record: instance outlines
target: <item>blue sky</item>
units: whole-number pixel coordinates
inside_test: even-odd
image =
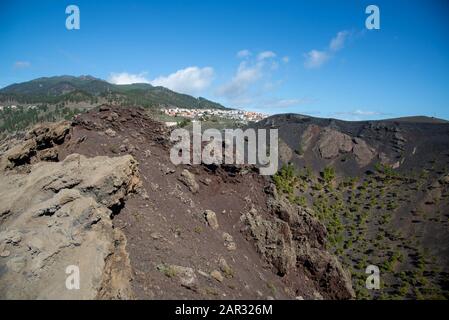
[[[449,4],[444,1],[375,1],[281,1],[248,0],[156,1],[26,1],[0,1],[0,87],[38,77],[67,74],[74,75],[88,74],[116,83],[147,82],[220,102],[227,106],[272,113],[291,112],[353,120],[385,118],[412,115],[426,115],[449,119]],[[365,25],[365,7],[375,3],[380,9],[380,30],[366,30]],[[66,30],[66,6],[76,4],[80,10],[80,30]]]

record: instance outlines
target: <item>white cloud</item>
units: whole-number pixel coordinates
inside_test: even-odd
[[[131,74],[126,72],[121,72],[123,73],[111,73],[109,79],[108,77],[108,82],[120,85],[138,83],[150,83],[150,81],[145,77],[146,73],[135,74]]]
[[[31,63],[27,61],[16,61],[14,64],[14,68],[19,69],[27,68],[31,66]]]
[[[263,106],[263,107],[268,108],[286,108],[296,106],[303,103],[302,102],[300,99],[277,99],[279,100],[275,100],[267,101]]]
[[[262,71],[263,63],[258,63],[254,65],[248,65],[248,62],[242,61],[239,66],[236,73],[230,82],[218,88],[217,93],[218,95],[223,96],[229,99],[234,99],[240,97],[246,93],[250,85],[262,78]]]
[[[329,49],[334,52],[341,50],[344,46],[347,39],[349,35],[349,32],[347,31],[341,31],[337,33],[337,34],[331,41],[329,45]]]
[[[179,70],[167,76],[161,76],[149,82],[155,86],[162,86],[178,92],[189,94],[194,94],[198,93],[208,87],[209,87],[213,80],[214,76],[214,72],[213,68],[209,67],[201,68],[194,66]]]
[[[374,117],[376,118],[390,115],[390,114],[382,112],[357,109],[358,110],[346,111],[336,112],[332,115],[334,116],[348,120],[359,121],[357,120],[371,119]]]
[[[354,115],[362,115],[366,116],[375,115],[381,115],[382,113],[375,111],[368,111],[360,110],[356,110],[351,113]]]
[[[247,57],[251,55],[251,52],[249,50],[245,49],[243,50],[242,50],[237,53],[237,57],[239,58],[243,58]]]
[[[317,100],[306,97],[299,99],[293,98],[295,99],[269,99],[261,102],[259,106],[261,108],[274,108],[285,109],[293,107],[297,107],[301,105],[310,104],[315,102]]]
[[[337,32],[337,35],[330,41],[327,49],[323,50],[318,50],[314,49],[305,54],[305,59],[304,66],[311,69],[314,68],[318,68],[328,61],[335,54],[339,51],[344,48],[346,42],[351,34],[349,31],[343,31]]]
[[[267,59],[276,57],[276,53],[275,53],[272,51],[265,51],[260,53],[259,52],[257,59],[260,61]]]
[[[195,94],[206,88],[211,84],[214,75],[214,71],[212,67],[199,68],[195,66],[191,66],[177,71],[167,76],[160,76],[150,81],[146,76],[146,71],[138,74],[133,74],[125,72],[119,73],[111,73],[108,82],[121,85],[125,84],[140,83],[148,83],[157,86],[162,86],[181,93],[191,94]]]
[[[330,58],[328,53],[324,51],[312,50],[305,54],[306,59],[304,64],[306,68],[310,68],[310,69],[319,67],[322,65]]]
[[[273,99],[267,99],[279,86],[283,82],[279,79],[273,78],[279,69],[280,63],[289,63],[289,57],[285,56],[278,58],[276,53],[272,51],[264,51],[256,53],[250,58],[247,57],[239,63],[238,67],[235,73],[229,81],[224,83],[215,90],[215,95],[220,98],[224,98],[227,105],[238,107],[243,107],[258,108],[266,105],[275,104]],[[276,100],[279,106],[294,102],[287,100],[280,102]]]

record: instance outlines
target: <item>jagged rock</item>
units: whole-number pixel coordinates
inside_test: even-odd
[[[139,186],[137,163],[131,156],[113,158],[103,157],[88,158],[73,153],[62,162],[42,162],[31,165],[29,174],[17,173],[10,171],[0,176],[0,212],[10,212],[0,223],[0,245],[4,245],[6,250],[10,251],[10,256],[0,259],[0,297],[10,299],[89,299],[105,297],[114,298],[130,298],[129,282],[130,278],[129,262],[123,253],[125,240],[121,231],[112,228],[111,216],[127,195]],[[65,286],[66,276],[66,268],[71,265],[78,266],[80,271],[81,285],[80,290],[68,290]],[[121,267],[115,266],[120,261]]]
[[[350,299],[355,297],[350,277],[341,266],[337,259],[325,250],[324,246],[326,234],[325,227],[308,212],[300,207],[291,205],[286,199],[278,195],[273,184],[266,191],[271,197],[268,201],[268,205],[273,215],[264,219],[254,208],[243,215],[241,219],[245,226],[243,230],[247,235],[254,239],[257,250],[271,266],[275,268],[278,274],[285,275],[290,273],[300,266],[308,270],[319,285],[318,289],[332,299]]]
[[[111,112],[107,117],[107,121],[111,122],[116,121],[119,117],[117,113],[113,112]]]
[[[234,241],[233,237],[229,234],[225,232],[222,235],[222,237],[224,241],[224,245],[229,251],[233,251],[236,250],[236,244]]]
[[[215,212],[214,212],[210,210],[206,210],[204,213],[204,216],[208,224],[212,229],[217,230],[219,227],[218,221],[216,216]]]
[[[25,164],[30,162],[32,157],[36,155],[36,149],[37,145],[35,140],[28,140],[14,147],[6,152],[2,158],[2,169],[7,168],[12,168],[20,165]]]
[[[60,121],[62,122],[50,123],[46,123],[37,125],[26,134],[25,140],[35,140],[39,150],[47,148],[55,145],[56,144],[60,144],[64,142],[66,136],[69,132],[71,124],[69,121]]]
[[[129,256],[126,247],[127,241],[125,235],[120,231],[114,230],[114,243],[115,249],[114,254],[109,255],[106,259],[101,287],[97,295],[96,299],[130,299],[134,296],[130,286],[131,276],[131,270]]]
[[[332,159],[336,157],[341,153],[346,153],[351,152],[353,147],[353,143],[351,137],[347,135],[333,129],[326,128],[320,135],[318,143],[318,149],[322,158],[327,159]]]
[[[172,278],[176,278],[180,283],[183,286],[190,289],[196,289],[198,280],[195,273],[194,269],[187,267],[175,265],[159,265],[158,268],[163,273]]]
[[[351,279],[349,275],[342,267],[335,256],[332,255],[328,252],[318,248],[311,248],[310,246],[302,244],[304,245],[297,247],[297,251],[298,263],[302,265],[310,272],[312,277],[319,283],[321,292],[326,294],[329,299],[351,299],[355,298],[355,294],[352,288]]]
[[[192,193],[197,193],[199,190],[199,186],[195,179],[195,175],[188,171],[189,170],[184,169],[181,174],[180,178],[179,179],[182,183],[186,185]]]
[[[211,184],[212,182],[213,181],[209,178],[203,178],[205,179],[201,179],[200,182],[207,186]]]
[[[286,199],[277,195],[276,191],[273,197],[268,200],[268,205],[272,212],[288,224],[291,230],[293,239],[299,242],[307,242],[317,247],[321,247],[324,245],[326,236],[326,228],[315,218],[314,218],[311,212],[299,206],[293,205]],[[270,187],[275,189],[274,184]]]
[[[320,133],[318,143],[318,150],[321,157],[325,159],[333,159],[342,154],[349,153],[354,154],[356,160],[359,165],[363,167],[369,164],[375,156],[376,153],[374,149],[369,146],[363,139],[357,137],[353,139],[348,135],[333,129],[327,128]]]
[[[352,152],[353,152],[355,156],[357,161],[361,166],[365,166],[369,164],[375,156],[375,150],[367,145],[367,143],[363,140],[359,138],[354,138],[354,143]]]
[[[116,131],[112,130],[114,129],[108,128],[105,132],[106,135],[110,137],[116,137],[117,135]]]
[[[287,223],[277,218],[275,218],[271,221],[265,219],[254,210],[250,210],[241,217],[242,222],[248,227],[244,229],[244,232],[255,240],[257,251],[263,256],[265,260],[273,266],[279,274],[284,275],[288,273],[295,265],[296,261],[296,256],[291,234],[290,229]]]
[[[49,149],[42,151],[42,152],[39,157],[41,161],[57,161],[58,159],[58,154],[57,150],[53,148],[54,149]]]
[[[57,150],[52,149],[64,142],[70,130],[71,122],[64,121],[62,122],[42,124],[36,126],[26,134],[23,141],[6,151],[2,156],[0,160],[0,170],[9,169],[26,164],[32,163],[34,159],[51,160],[57,160]]]
[[[211,272],[210,276],[216,280],[220,282],[223,282],[224,278],[222,274],[217,270],[215,270]]]
[[[232,277],[233,277],[234,272],[232,268],[229,265],[226,260],[222,257],[220,257],[218,261],[219,266],[221,271],[225,274],[225,276],[229,278]]]

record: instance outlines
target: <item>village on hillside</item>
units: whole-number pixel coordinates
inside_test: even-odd
[[[242,121],[243,123],[256,122],[268,117],[268,115],[262,113],[250,111],[241,110],[233,109],[198,109],[176,108],[165,108],[160,110],[165,114],[172,117],[183,117],[192,120],[202,120],[210,118],[215,117],[232,120]]]

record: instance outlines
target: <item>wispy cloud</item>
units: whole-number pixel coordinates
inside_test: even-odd
[[[347,41],[351,34],[349,31],[344,30],[337,33],[335,37],[331,39],[327,48],[323,50],[314,49],[304,54],[305,59],[304,66],[309,69],[319,68],[328,61],[339,51],[344,48]]]
[[[214,68],[209,67],[200,68],[196,66],[192,66],[184,69],[179,70],[167,76],[161,76],[151,81],[150,83],[155,86],[163,86],[172,90],[183,93],[190,94],[196,94],[210,86],[213,80],[214,76]]]
[[[385,116],[391,116],[391,114],[382,112],[376,111],[358,109],[356,110],[346,111],[336,112],[332,114],[332,116],[345,119],[348,120],[363,120],[382,117]]]
[[[245,49],[243,50],[239,50],[241,51],[237,52],[237,57],[239,58],[243,58],[251,56],[251,52],[249,50]]]
[[[281,108],[294,106],[302,103],[301,99],[284,99],[274,98],[275,92],[283,82],[282,79],[276,78],[281,69],[281,65],[285,64],[289,62],[289,56],[284,56],[278,57],[277,53],[270,50],[266,50],[250,56],[241,54],[236,55],[240,57],[245,56],[245,59],[239,63],[236,71],[230,80],[222,84],[215,89],[215,95],[219,98],[224,98],[227,105],[238,108],[242,107],[254,109],[271,108]]]
[[[143,72],[138,74],[133,74],[125,72],[121,72],[123,73],[111,73],[109,79],[108,77],[108,82],[115,84],[121,85],[137,83],[150,83],[150,82],[146,77],[147,72]]]
[[[297,98],[291,99],[279,99],[275,98],[267,99],[260,101],[257,107],[261,109],[282,109],[295,108],[297,107],[306,105],[311,104],[317,101],[318,100],[307,97],[302,97],[304,98],[296,99]]]
[[[28,61],[16,61],[13,66],[14,66],[15,69],[22,69],[27,68],[31,66],[31,63]]]
[[[329,50],[333,52],[336,52],[344,48],[346,42],[348,37],[351,34],[347,31],[341,31],[337,33],[337,34],[331,41],[329,45]]]
[[[240,98],[247,93],[251,85],[255,83],[263,77],[263,72],[264,62],[259,62],[255,64],[251,64],[246,61],[240,63],[236,73],[230,81],[217,89],[216,93],[220,96],[224,97],[231,100],[235,100]]]
[[[328,61],[330,57],[328,53],[324,51],[312,50],[305,54],[306,61],[305,59],[304,65],[305,67],[310,69],[315,68],[317,68],[321,66],[326,62]]]
[[[276,57],[276,53],[275,53],[272,51],[264,51],[260,53],[259,53],[257,57],[257,60],[260,61],[267,59]]]
[[[313,102],[313,100],[307,98],[303,98],[301,99],[269,99],[262,102],[259,106],[261,108],[284,109],[289,108],[296,107]]]

